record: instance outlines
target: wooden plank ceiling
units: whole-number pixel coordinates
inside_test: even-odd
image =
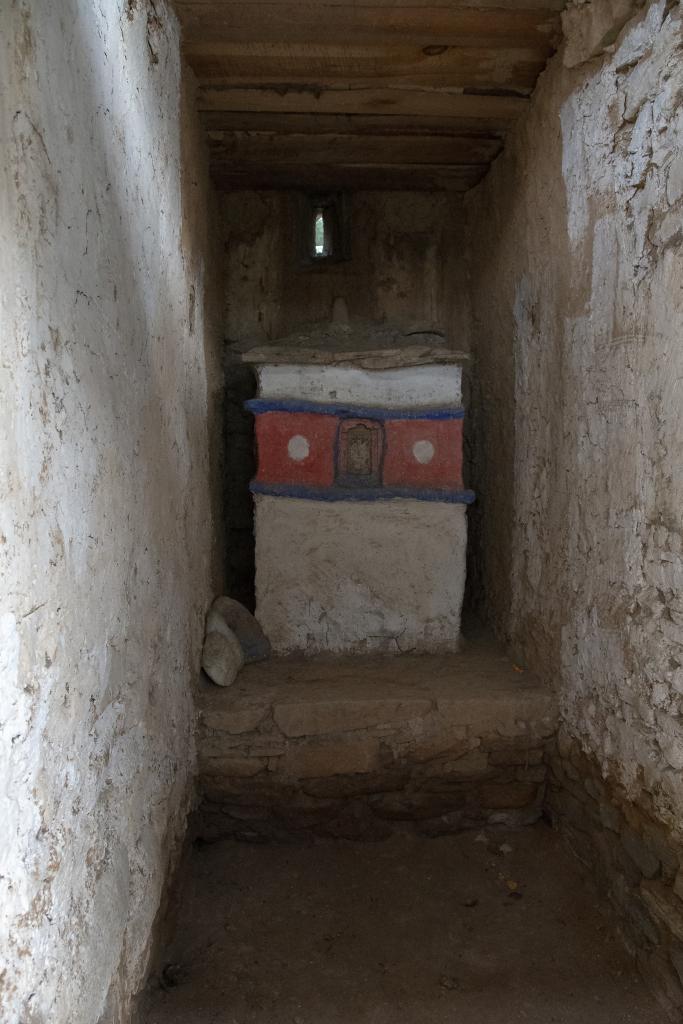
[[[198,104],[209,141],[213,179],[219,188],[398,188],[467,190],[479,181],[502,146],[506,129],[525,108],[538,76],[559,42],[561,10],[565,0],[245,0],[175,0],[182,24],[185,56],[198,78]]]

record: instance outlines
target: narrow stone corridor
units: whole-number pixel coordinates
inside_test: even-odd
[[[0,1024],[682,1024],[683,1001],[683,0],[0,0]]]
[[[481,830],[435,839],[401,835],[379,843],[328,841],[302,845],[251,845],[228,840],[196,847],[191,854],[173,941],[165,952],[163,972],[151,980],[142,1024],[479,1024],[662,1024],[662,1013],[621,947],[585,873],[546,823],[522,830]]]

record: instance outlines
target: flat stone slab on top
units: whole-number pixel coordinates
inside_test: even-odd
[[[229,693],[202,686],[199,698],[200,713],[206,727],[226,728],[232,712],[238,720],[250,710],[270,709],[281,718],[280,708],[300,708],[300,716],[310,715],[310,732],[300,731],[299,735],[317,733],[315,722],[326,721],[323,732],[340,732],[372,725],[386,711],[394,722],[402,717],[408,719],[437,707],[460,707],[462,724],[477,728],[507,727],[512,720],[534,721],[546,719],[555,724],[557,715],[555,695],[530,672],[516,669],[505,655],[478,649],[457,654],[439,655],[284,657],[246,666]],[[347,725],[350,717],[357,718],[357,724]]]
[[[244,341],[232,344],[229,349],[246,363],[275,365],[284,364],[327,366],[353,366],[364,369],[373,370],[418,366],[427,364],[460,365],[469,359],[468,354],[452,347],[441,331],[425,326],[406,330],[390,325],[361,320],[353,320],[348,323],[324,323],[309,325],[285,337],[269,342]]]

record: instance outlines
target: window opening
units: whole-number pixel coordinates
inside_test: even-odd
[[[320,207],[315,211],[314,234],[314,245],[315,255],[318,257],[325,255],[325,223],[324,210]]]
[[[349,259],[349,218],[346,197],[341,193],[318,194],[301,196],[300,232],[303,262],[310,265]]]

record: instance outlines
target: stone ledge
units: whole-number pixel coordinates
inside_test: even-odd
[[[276,724],[286,737],[299,737],[342,732],[376,726],[404,723],[427,715],[433,707],[428,700],[406,701],[368,698],[357,700],[300,701],[293,703],[278,703],[273,706],[273,716]]]
[[[285,838],[294,833],[374,838],[408,822],[430,835],[488,823],[518,825],[540,816],[546,780],[545,754],[555,732],[557,715],[554,695],[531,675],[516,669],[494,646],[478,645],[458,655],[295,659],[278,659],[247,666],[231,689],[205,688],[199,694],[200,725],[199,744],[200,783],[204,799],[199,828],[206,836],[237,835],[246,838]]]

